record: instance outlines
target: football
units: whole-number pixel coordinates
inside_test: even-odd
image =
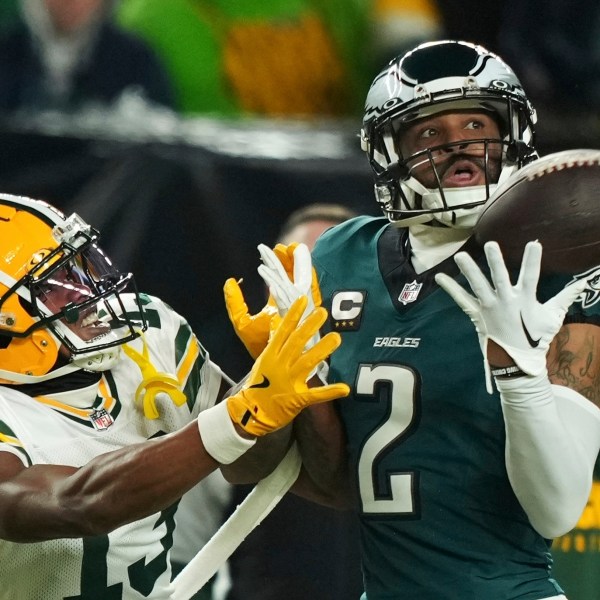
[[[600,150],[586,149],[574,149],[551,154],[538,159],[513,174],[507,181],[500,185],[487,202],[475,226],[474,233],[476,241],[482,245],[488,241],[494,240],[498,242],[508,266],[515,267],[520,265],[525,243],[537,239],[543,246],[542,271],[550,273],[565,273],[574,274],[586,271],[600,264]]]

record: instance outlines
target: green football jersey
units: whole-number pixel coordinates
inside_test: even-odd
[[[347,434],[351,468],[358,490],[365,589],[368,600],[539,600],[562,592],[552,577],[549,544],[532,527],[511,488],[505,466],[505,431],[499,396],[486,393],[482,356],[475,328],[466,315],[433,279],[440,270],[454,277],[462,286],[469,287],[451,258],[419,275],[411,268],[408,231],[391,225],[383,218],[359,217],[332,229],[319,239],[313,253],[324,303],[330,314],[327,327],[342,334],[342,345],[331,357],[330,381],[344,381],[352,386],[352,394],[338,403]],[[540,282],[539,300],[557,293],[572,277],[556,277]],[[477,245],[471,240],[463,247],[484,267],[486,261]],[[580,304],[574,306],[572,319],[583,320],[586,316]]]

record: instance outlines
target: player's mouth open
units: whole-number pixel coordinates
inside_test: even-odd
[[[443,176],[442,182],[445,187],[455,187],[480,185],[484,183],[484,176],[479,166],[470,160],[460,160],[451,165],[446,171]]]
[[[90,341],[106,334],[110,332],[111,328],[110,324],[100,320],[98,314],[96,306],[93,306],[83,310],[76,324],[69,327],[76,332],[79,337],[85,341]]]
[[[80,323],[80,327],[87,327],[92,326],[96,324],[100,324],[96,310],[93,309],[90,313],[83,317]]]

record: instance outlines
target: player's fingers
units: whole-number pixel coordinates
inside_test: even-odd
[[[527,293],[535,297],[541,269],[542,245],[537,241],[531,241],[526,244],[523,255],[519,277],[518,284]]]
[[[286,260],[282,261],[285,265],[285,261],[293,259],[293,253],[295,249],[298,245],[298,242],[293,242],[289,244],[278,243],[274,246],[273,250],[281,261],[282,255]]]
[[[249,316],[248,308],[238,281],[233,278],[228,278],[224,285],[224,298],[227,312],[230,320],[234,325],[239,324],[245,319],[250,317]]]
[[[274,353],[288,353],[299,354],[308,340],[320,326],[325,319],[318,321],[322,316],[318,314],[315,321],[315,311],[305,320],[301,326],[298,326],[300,320],[306,307],[308,300],[306,296],[300,296],[290,307],[288,311],[281,321],[275,332],[269,345]]]
[[[293,253],[294,261],[294,283],[299,289],[308,294],[310,292],[312,280],[312,264],[310,251],[306,245],[302,243],[297,245]]]
[[[320,307],[311,311],[299,324],[296,329],[289,336],[281,350],[281,357],[290,357],[289,365],[298,364],[300,358],[307,346],[311,346],[310,342],[317,336],[321,327],[327,319],[327,312],[324,308]],[[318,359],[312,367],[319,363]],[[301,296],[301,298],[306,298],[306,296]]]
[[[286,310],[298,296],[294,287],[287,277],[288,275],[275,272],[263,264],[258,266],[257,271],[267,285],[279,308]]]
[[[449,294],[456,304],[465,312],[469,314],[478,308],[477,300],[459,285],[454,279],[443,273],[439,273],[435,275],[435,282]]]
[[[281,276],[288,278],[286,270],[279,259],[272,249],[267,246],[263,244],[259,244],[258,247],[259,253],[262,261],[265,266]]]
[[[490,274],[493,285],[497,292],[502,296],[508,294],[512,288],[510,277],[504,261],[503,256],[498,243],[493,241],[485,243],[484,250],[488,265],[490,269]]]
[[[311,270],[312,274],[311,287],[311,292],[313,300],[315,306],[320,306],[322,303],[322,299],[317,272],[313,266]]]
[[[328,359],[331,355],[340,345],[342,341],[338,332],[331,332],[321,338],[300,356],[293,367],[293,371],[297,377],[304,380],[320,363]]]
[[[311,388],[303,394],[303,396],[307,405],[321,403],[345,397],[349,395],[350,389],[348,385],[343,383],[337,383],[335,384],[331,384],[324,386]]]
[[[488,304],[494,301],[495,295],[494,291],[487,279],[470,255],[465,252],[460,252],[455,255],[455,261],[460,270],[465,277],[476,297],[484,304]]]
[[[566,312],[571,305],[577,298],[583,294],[587,286],[587,282],[585,279],[579,280],[566,286],[556,295],[545,304],[558,308],[563,311]]]
[[[283,266],[291,280],[293,276],[294,259],[293,255],[294,251],[298,244],[295,242],[288,245],[286,245],[279,243],[274,246],[273,251]]]

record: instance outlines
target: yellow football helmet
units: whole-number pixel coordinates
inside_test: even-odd
[[[64,373],[66,364],[70,369],[105,370],[113,365],[119,354],[119,346],[139,336],[146,328],[144,312],[131,274],[120,274],[97,244],[100,235],[76,214],[67,217],[55,208],[41,201],[18,196],[0,195],[0,380],[16,383],[27,383],[53,378]],[[122,294],[127,288],[131,288],[137,322],[131,320],[124,306]]]

